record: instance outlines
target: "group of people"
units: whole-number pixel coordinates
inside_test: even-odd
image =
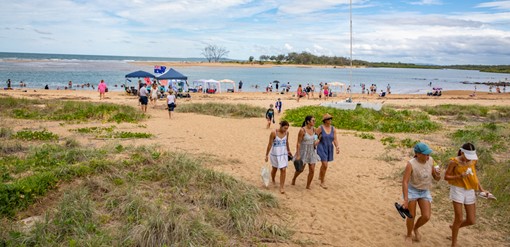
[[[139,101],[141,108],[142,112],[147,112],[147,107],[149,100],[153,104],[153,108],[155,108],[158,100],[162,93],[158,88],[158,84],[155,80],[150,87],[145,83],[139,80],[139,87],[138,91]],[[169,88],[166,98],[166,102],[169,116],[170,120],[172,117],[172,113],[176,106],[176,96],[173,90]]]
[[[433,152],[426,143],[420,142],[414,146],[415,157],[407,162],[403,177],[402,184],[403,201],[402,205],[396,204],[397,209],[404,219],[407,215],[406,224],[407,233],[405,238],[405,242],[420,241],[422,236],[419,230],[424,224],[428,222],[431,216],[431,207],[432,197],[430,191],[433,180],[440,181],[441,168],[435,164],[434,159],[429,155]],[[443,178],[450,184],[450,193],[449,197],[452,202],[454,214],[454,218],[453,223],[449,226],[451,230],[451,246],[457,246],[458,233],[460,228],[475,224],[476,203],[476,191],[479,191],[481,195],[491,199],[496,198],[489,192],[484,190],[477,177],[476,168],[478,158],[474,144],[466,143],[458,150],[457,156],[450,159]],[[416,210],[419,206],[421,215],[415,222]],[[463,215],[463,207],[465,211],[465,218]]]
[[[315,128],[315,117],[310,115],[305,117],[301,128],[298,133],[298,138],[295,155],[292,155],[289,140],[289,123],[286,121],[280,121],[279,128],[270,133],[266,152],[265,161],[272,164],[271,177],[273,184],[276,184],[275,178],[278,171],[280,171],[279,186],[280,193],[285,194],[285,189],[286,171],[289,161],[293,161],[296,169],[291,184],[295,185],[297,177],[303,172],[306,165],[308,164],[308,174],[307,178],[306,189],[311,189],[311,185],[315,172],[315,164],[320,161],[321,165],[319,173],[320,186],[327,190],[326,179],[326,172],[328,168],[328,163],[333,161],[334,153],[339,154],[339,148],[335,128],[331,125],[333,117],[329,114],[325,114],[322,119],[322,124],[319,128]]]

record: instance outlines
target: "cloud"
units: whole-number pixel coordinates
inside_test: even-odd
[[[490,8],[504,10],[510,10],[510,1],[494,1],[492,2],[487,2],[479,4],[475,7],[482,8]]]
[[[415,2],[411,2],[408,4],[415,5],[441,5],[443,4],[441,0],[423,0]]]
[[[216,44],[228,48],[230,58],[246,59],[250,56],[271,55],[307,51],[317,55],[340,56],[348,57],[349,53],[349,0],[317,0],[235,0],[213,1],[189,0],[130,0],[126,1],[78,0],[18,0],[2,2],[2,8],[10,10],[0,15],[0,35],[9,39],[0,39],[0,47],[5,51],[145,56],[185,57],[202,57],[200,53],[206,44]],[[409,0],[404,3],[397,1],[384,1],[353,0],[353,30],[354,58],[372,61],[382,61],[395,60],[405,62],[453,61],[473,59],[474,62],[482,60],[510,63],[505,49],[510,39],[510,1],[495,1],[471,5],[467,0],[462,6],[436,7],[444,1],[429,1]],[[43,44],[39,44],[42,34],[45,38]],[[477,59],[473,58],[475,53],[479,53]],[[477,12],[467,12],[476,8]],[[476,41],[483,40],[485,44]]]

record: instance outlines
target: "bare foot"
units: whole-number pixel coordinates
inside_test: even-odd
[[[284,189],[280,189],[280,193],[282,194],[286,194],[285,193]]]
[[[310,186],[307,186],[306,189],[310,190],[311,189]]]
[[[406,236],[404,242],[408,244],[412,244],[412,236]]]
[[[321,183],[320,186],[321,187],[324,189],[328,189],[327,185],[326,185],[323,183]]]
[[[419,229],[414,229],[414,233],[415,235],[414,240],[418,242],[420,242],[422,237],[418,230]]]
[[[291,185],[295,185],[295,179],[293,179],[291,183]]]

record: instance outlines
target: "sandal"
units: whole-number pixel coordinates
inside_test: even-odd
[[[485,199],[497,200],[497,199],[492,193],[488,192],[485,192],[483,191],[479,193],[478,196]]]
[[[401,204],[395,203],[395,206],[400,214],[402,215],[403,214],[409,218],[413,218],[413,217],[410,213],[409,209],[404,209]]]

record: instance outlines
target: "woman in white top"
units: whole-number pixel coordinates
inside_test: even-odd
[[[156,103],[158,98],[158,94],[157,85],[158,84],[154,83],[153,82],[152,87],[150,94],[151,94],[150,99],[153,103],[154,104],[153,108],[157,107],[156,106]]]
[[[272,177],[272,181],[275,185],[275,179],[276,173],[279,168],[280,171],[280,193],[284,195],[284,187],[286,175],[286,169],[288,165],[289,156],[292,155],[290,151],[288,139],[288,134],[289,123],[286,121],[281,121],[280,124],[280,128],[271,133],[268,142],[265,160],[267,162],[270,158],[272,166],[271,177]]]
[[[174,110],[176,106],[176,98],[174,94],[173,95],[173,90],[169,90],[168,93],[169,93],[167,97],[167,101],[169,117],[171,120],[171,114]]]

